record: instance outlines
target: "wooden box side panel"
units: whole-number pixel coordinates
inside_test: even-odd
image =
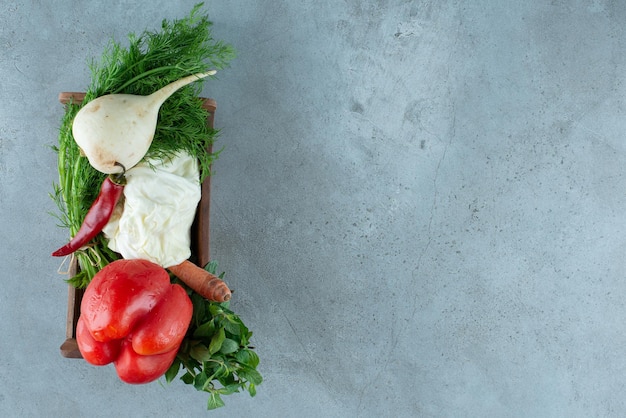
[[[201,197],[191,229],[191,258],[193,262],[202,267],[210,261],[210,224],[210,175],[201,183]],[[82,358],[76,340],[76,326],[80,313],[80,306],[84,290],[74,288],[71,284],[68,288],[68,299],[66,329],[66,339],[60,347],[61,356],[68,358]],[[207,124],[211,130],[214,126],[214,116],[216,109],[216,101],[209,98],[201,98],[204,108],[208,111]],[[82,102],[85,94],[78,92],[61,92],[58,100],[63,104]],[[70,265],[68,274],[70,278],[76,274],[78,269],[77,263],[74,258]]]

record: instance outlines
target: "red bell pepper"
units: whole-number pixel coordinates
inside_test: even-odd
[[[77,323],[76,336],[79,349],[84,359],[94,365],[105,365],[113,362],[119,377],[125,382],[136,384],[147,383],[160,377],[172,364],[190,323],[193,309],[192,303],[185,290],[177,284],[171,284],[167,271],[160,266],[147,260],[117,260],[106,266],[95,275],[85,291],[81,305],[81,315]]]

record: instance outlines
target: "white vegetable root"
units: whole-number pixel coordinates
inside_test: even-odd
[[[204,77],[214,75],[216,70],[187,76],[171,83],[148,96],[125,94],[110,94],[99,97],[86,104],[77,114],[73,122],[72,130],[75,141],[95,169],[105,174],[120,173],[133,167],[145,156],[152,142],[156,128],[158,113],[161,106],[173,93],[184,86]]]

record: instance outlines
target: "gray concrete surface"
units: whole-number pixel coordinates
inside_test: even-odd
[[[216,37],[234,44],[240,57],[204,92],[218,101],[217,123],[225,149],[215,167],[213,182],[212,251],[236,289],[233,306],[253,330],[265,381],[255,399],[243,394],[226,397],[227,406],[210,416],[297,417],[626,417],[626,264],[625,91],[626,3],[605,1],[309,1],[213,1],[207,4]],[[178,382],[164,389],[158,384],[132,387],[119,382],[111,367],[97,368],[58,355],[65,327],[66,288],[49,253],[64,235],[47,212],[55,209],[48,195],[56,175],[55,157],[48,147],[55,142],[62,112],[56,93],[84,89],[88,82],[87,59],[99,56],[108,39],[158,26],[162,18],[183,17],[195,2],[154,0],[105,2],[60,0],[55,2],[3,1],[0,7],[0,204],[3,273],[0,300],[0,409],[5,417],[205,416],[205,396]]]

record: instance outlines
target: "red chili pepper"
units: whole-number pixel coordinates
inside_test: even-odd
[[[123,181],[118,180],[123,178],[123,172],[121,176],[116,176],[116,181],[110,175],[105,179],[101,187],[99,194],[87,213],[79,230],[69,243],[52,253],[52,256],[65,256],[70,254],[79,249],[90,241],[100,233],[109,220],[120,197],[121,197],[124,187]]]

